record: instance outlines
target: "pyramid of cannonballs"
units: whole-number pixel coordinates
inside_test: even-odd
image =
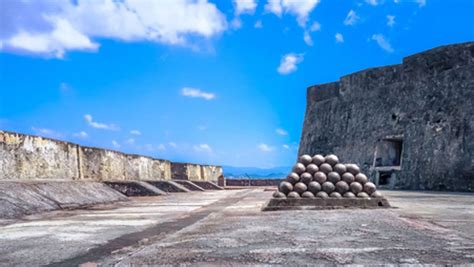
[[[302,155],[294,166],[291,173],[280,184],[277,191],[273,194],[274,198],[364,198],[382,198],[381,192],[376,191],[376,185],[369,181],[366,175],[360,172],[360,168],[355,164],[341,164],[337,156],[332,154],[327,156],[317,155],[312,157],[309,155]]]

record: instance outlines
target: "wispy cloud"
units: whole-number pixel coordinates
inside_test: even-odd
[[[183,87],[185,88],[182,88],[181,93],[183,96],[194,98],[202,98],[206,100],[211,100],[215,98],[216,97],[214,93],[204,92],[199,89],[187,87]]]
[[[94,121],[92,115],[88,114],[87,114],[83,116],[85,117],[84,118],[88,124],[90,126],[97,129],[102,129],[107,130],[118,131],[119,129],[119,127],[113,124],[110,124],[102,123]]]
[[[264,143],[262,143],[257,146],[257,147],[260,151],[265,152],[270,152],[274,151],[274,147],[268,145]]]
[[[87,132],[83,131],[78,132],[73,134],[74,137],[84,139],[88,137],[88,136]]]
[[[171,147],[176,148],[177,146],[178,145],[174,142],[170,142],[167,144]]]
[[[375,34],[373,35],[372,35],[371,39],[376,42],[379,46],[380,47],[384,50],[390,53],[394,52],[394,50],[391,45],[385,38],[382,34]]]
[[[244,14],[253,14],[255,11],[257,6],[257,2],[254,0],[233,0],[233,3],[236,15]]]
[[[304,58],[303,54],[299,54],[291,53],[283,56],[281,60],[280,64],[277,70],[279,74],[285,75],[293,72],[297,70],[297,64],[301,63],[302,62]]]
[[[131,129],[130,134],[139,136],[139,135],[143,134],[138,130],[132,130]]]
[[[205,0],[197,1],[109,1],[46,1],[47,4],[42,1],[2,1],[2,24],[11,26],[3,28],[0,38],[3,50],[24,52],[60,58],[68,51],[76,50],[85,51],[96,51],[100,45],[95,39],[106,38],[130,42],[137,41],[146,41],[185,46],[198,37],[205,39],[215,36],[227,29],[227,22],[225,16],[215,5]],[[249,10],[249,5],[240,5],[243,11]],[[243,3],[249,1],[238,1]]]
[[[112,140],[112,144],[114,148],[120,148],[121,146],[116,140]]]
[[[374,6],[378,5],[378,1],[376,0],[366,0],[365,2],[370,5]]]
[[[287,136],[288,134],[289,133],[285,130],[281,128],[278,128],[275,130],[277,134],[284,136]]]
[[[340,33],[336,33],[335,36],[336,43],[342,43],[344,42],[344,38],[342,34]]]
[[[350,10],[345,19],[344,22],[345,25],[354,25],[359,20],[359,16],[357,16],[356,12],[354,10]]]
[[[311,36],[311,32],[319,31],[321,30],[321,26],[319,22],[313,22],[309,29],[304,31],[304,36],[303,38],[305,42],[308,46],[312,46],[313,45],[313,41]]]
[[[198,145],[194,145],[193,148],[195,151],[200,152],[212,153],[213,151],[210,145],[206,144],[200,144]]]
[[[129,145],[134,145],[135,143],[135,139],[131,138],[128,139],[124,142]]]
[[[54,138],[62,138],[63,136],[62,134],[56,131],[52,130],[53,129],[35,127],[31,127],[32,131],[37,135]]]
[[[263,28],[263,25],[261,20],[257,20],[254,25],[254,28],[261,29],[259,28]]]
[[[288,150],[289,148],[290,150],[290,146],[286,144],[282,145],[283,148]]]
[[[388,15],[386,16],[387,20],[387,24],[389,27],[393,27],[395,23],[395,16],[391,15]]]
[[[311,12],[320,2],[320,0],[300,0],[296,1],[280,0],[268,0],[268,1],[264,8],[266,12],[272,13],[280,17],[285,13],[291,14],[296,16],[298,24],[302,27],[305,27],[308,17]]]

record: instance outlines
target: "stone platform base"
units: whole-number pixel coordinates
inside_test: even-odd
[[[117,181],[104,181],[103,183],[114,189],[127,196],[155,196],[166,195],[167,193],[152,185],[143,181],[123,180],[119,180]]]
[[[208,181],[197,181],[191,180],[191,182],[206,190],[224,190],[224,188],[219,186],[216,184],[212,182]]]
[[[192,191],[205,191],[205,189],[187,180],[174,180],[172,181],[183,186],[188,189]]]
[[[334,198],[321,199],[323,198],[307,199],[303,198],[299,199],[280,199],[272,198],[267,203],[262,209],[264,211],[289,210],[313,210],[332,209],[355,208],[367,208],[371,209],[376,208],[389,208],[391,207],[387,199],[383,198],[378,199],[374,198],[367,199],[357,198],[352,199],[350,198],[344,198],[340,199]]]

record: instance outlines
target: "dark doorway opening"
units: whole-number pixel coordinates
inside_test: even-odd
[[[401,166],[401,158],[403,146],[403,139],[399,138],[388,138],[381,140],[378,144],[376,148],[375,159],[374,163],[375,167],[398,166]]]
[[[385,185],[389,185],[390,183],[391,176],[391,172],[380,172],[379,174],[379,178],[378,185],[382,185],[381,186]]]

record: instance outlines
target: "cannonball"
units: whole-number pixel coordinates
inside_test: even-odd
[[[293,199],[300,198],[300,196],[297,192],[293,191],[291,191],[287,196],[287,198]]]
[[[313,174],[317,172],[318,170],[319,172],[319,169],[317,165],[312,163],[310,164],[306,167],[306,172],[310,172],[308,173]]]
[[[349,184],[344,181],[338,181],[335,186],[336,187],[336,191],[340,193],[340,194],[344,194],[345,192],[349,191],[350,187],[349,188]]]
[[[369,195],[370,195],[376,191],[376,187],[374,183],[370,182],[368,182],[363,185],[364,192],[365,192]]]
[[[330,193],[334,191],[335,189],[335,187],[333,183],[329,182],[324,182],[322,185],[322,190],[327,193],[329,194]]]
[[[300,181],[300,177],[297,173],[293,172],[291,173],[287,176],[286,181],[291,182],[289,183],[295,184]]]
[[[341,175],[343,175],[347,170],[346,166],[343,164],[339,163],[337,164],[333,167],[333,171],[334,171],[340,174]]]
[[[304,192],[301,196],[303,198],[315,198],[314,194],[312,192],[308,191]]]
[[[324,198],[329,198],[329,196],[326,192],[322,191],[318,192],[318,194],[317,192],[316,197],[322,198],[326,199]]]
[[[331,165],[331,166],[335,166],[338,162],[339,164],[339,160],[337,156],[333,154],[332,154],[325,156],[325,162]]]
[[[307,172],[306,172],[302,174],[301,174],[300,178],[301,176],[300,182],[307,184],[308,184],[312,181],[313,177],[313,175]]]
[[[285,198],[286,196],[284,193],[277,191],[276,190],[273,194],[273,198]]]
[[[307,187],[306,184],[302,183],[303,182],[298,182],[294,187],[294,191],[300,194],[305,193],[303,192],[307,191]]]
[[[313,194],[317,194],[320,190],[321,192],[321,187],[320,183],[316,182],[317,181],[313,181],[308,184],[308,190],[312,192]]]
[[[353,173],[351,174],[356,175],[360,172],[360,168],[355,164],[346,164],[346,168],[348,172]]]
[[[325,173],[326,174],[330,173],[331,171],[332,173],[332,169],[331,165],[327,163],[324,163],[320,165],[319,169],[320,171]]]
[[[305,172],[306,168],[304,164],[300,163],[296,163],[293,167],[293,172],[297,173],[298,174],[303,174],[301,173]]]
[[[312,162],[318,166],[319,166],[323,163],[325,162],[325,158],[321,155],[320,154],[313,156],[312,161]]]
[[[373,192],[370,196],[373,198],[383,198],[383,195],[378,191],[374,191],[376,192]]]
[[[361,184],[357,182],[353,182],[350,184],[350,188],[351,192],[352,192],[357,195],[358,193],[362,192],[363,188]]]
[[[345,192],[343,196],[346,198],[356,198],[356,195],[354,193],[350,192]]]
[[[293,185],[290,183],[286,181],[284,181],[280,183],[279,187],[279,191],[287,195],[289,195],[287,194],[293,190]]]
[[[357,174],[355,177],[355,181],[356,181],[363,185],[368,182],[368,180],[367,176],[361,173]]]
[[[313,180],[321,184],[324,184],[322,183],[326,182],[327,178],[326,174],[322,172],[316,172],[313,176]]]
[[[355,178],[353,174],[349,172],[347,172],[342,175],[341,179],[347,183],[350,184],[355,181]]]
[[[312,157],[309,155],[306,154],[299,157],[299,162],[305,165],[305,166],[309,165],[312,161]]]
[[[330,172],[327,176],[327,180],[333,183],[334,184],[338,183],[337,182],[341,180],[341,179],[340,175],[336,172]]]
[[[330,195],[331,198],[338,198],[338,199],[342,198],[341,194],[337,192],[332,192]]]
[[[358,199],[359,198],[363,198],[366,199],[370,198],[368,194],[364,192],[361,192],[357,194]]]

